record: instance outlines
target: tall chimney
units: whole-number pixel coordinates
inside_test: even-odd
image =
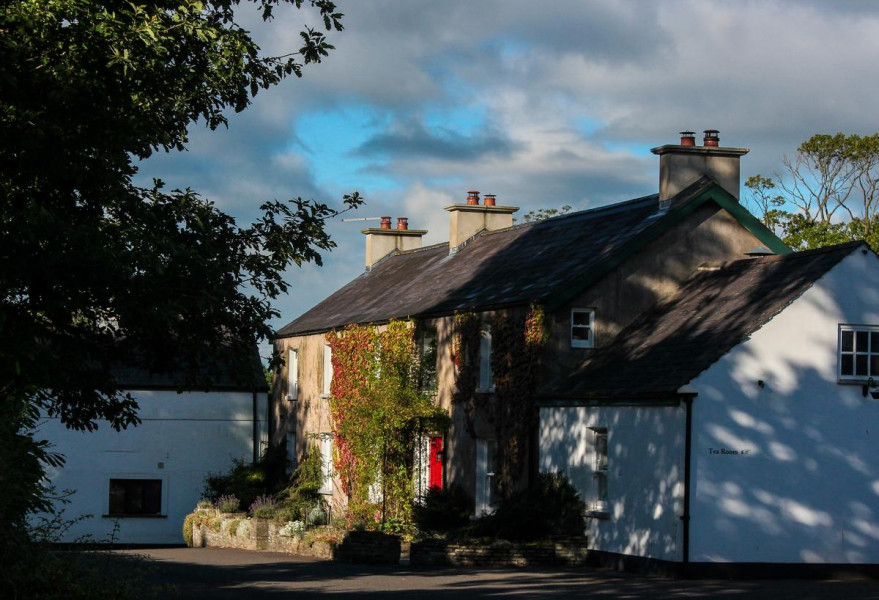
[[[381,217],[380,228],[365,228],[360,232],[366,235],[365,267],[367,271],[371,269],[373,265],[386,256],[395,251],[403,251],[421,248],[422,244],[422,237],[427,234],[427,230],[408,230],[408,217],[398,217],[396,230],[391,228],[391,217],[387,217]]]
[[[479,191],[471,190],[468,195],[466,204],[452,204],[443,208],[450,213],[450,234],[449,243],[450,253],[454,253],[462,244],[483,230],[492,231],[507,228],[513,226],[513,219],[512,214],[517,211],[518,207],[496,205],[496,196],[492,194],[485,195],[485,201],[483,205],[479,205]]]
[[[708,176],[739,201],[740,195],[740,157],[749,152],[748,148],[728,148],[719,146],[719,131],[714,129],[705,129],[704,133],[703,146],[695,146],[695,134],[690,131],[682,131],[680,145],[665,145],[654,148],[650,151],[660,157],[659,201],[664,203],[703,176]]]

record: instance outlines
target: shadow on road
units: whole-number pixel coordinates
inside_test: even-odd
[[[687,581],[644,577],[592,569],[501,569],[485,570],[450,568],[418,568],[349,564],[269,553],[219,549],[188,549],[175,548],[134,551],[151,560],[149,582],[175,590],[177,597],[190,599],[275,598],[294,593],[296,598],[359,597],[404,598],[542,598],[582,598],[586,597],[639,599],[656,598],[736,598],[784,600],[805,598],[858,600],[863,599],[879,599],[879,582],[870,580],[813,581],[795,580],[746,581],[738,580],[709,580]]]

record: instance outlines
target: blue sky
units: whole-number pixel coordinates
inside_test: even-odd
[[[879,3],[867,1],[773,0],[559,0],[543,4],[523,0],[369,1],[337,0],[346,29],[329,37],[336,48],[322,64],[307,66],[301,79],[292,79],[261,93],[244,113],[230,115],[229,128],[212,132],[194,125],[186,152],[154,156],[141,164],[141,181],[160,176],[172,187],[192,187],[245,224],[255,218],[259,204],[267,200],[302,197],[338,204],[343,193],[358,190],[368,199],[358,216],[409,216],[410,227],[430,230],[425,243],[446,241],[448,224],[442,205],[464,200],[468,189],[497,194],[499,204],[521,206],[520,214],[537,208],[570,205],[580,210],[657,191],[658,163],[649,148],[677,141],[679,130],[720,129],[721,144],[752,149],[743,160],[743,178],[758,172],[768,176],[781,169],[781,157],[815,133],[872,133],[877,130]],[[325,266],[289,270],[292,293],[277,302],[283,316],[273,325],[281,327],[363,271],[362,223],[331,222],[329,228],[339,247],[325,258]],[[308,11],[284,10],[267,26],[248,5],[237,21],[250,28],[268,54],[284,54],[297,46],[298,30],[313,17]]]

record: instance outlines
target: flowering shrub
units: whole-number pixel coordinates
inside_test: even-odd
[[[218,498],[216,502],[216,508],[223,513],[229,513],[238,512],[240,507],[239,499],[234,495],[223,495]]]
[[[279,535],[285,537],[299,537],[305,532],[305,525],[301,520],[289,521],[279,529]]]
[[[249,511],[253,517],[260,518],[273,518],[278,508],[277,502],[271,496],[263,495],[256,498],[249,508]]]

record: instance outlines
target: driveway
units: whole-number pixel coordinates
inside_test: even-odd
[[[172,585],[179,598],[220,600],[235,598],[280,598],[291,593],[297,598],[359,597],[370,598],[543,598],[624,598],[634,600],[652,598],[739,598],[776,600],[795,599],[879,599],[879,581],[861,579],[818,581],[786,580],[714,580],[684,581],[645,577],[594,569],[503,569],[475,570],[456,568],[419,568],[346,564],[282,554],[221,549],[169,548],[131,551],[152,560],[149,570],[149,582]]]

